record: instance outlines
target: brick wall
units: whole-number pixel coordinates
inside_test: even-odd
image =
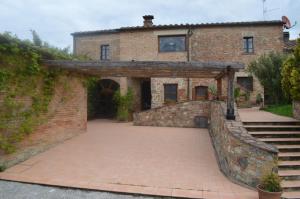
[[[107,35],[102,35],[98,36],[96,35],[94,36],[74,37],[74,44],[73,42],[74,48],[74,53],[78,55],[84,55],[94,60],[100,60],[100,46],[103,45],[110,45],[110,55],[111,55],[110,59],[113,60],[120,60],[120,41],[119,34],[111,34]]]
[[[191,61],[235,61],[247,64],[262,54],[272,51],[277,51],[282,52],[283,48],[283,32],[281,25],[256,25],[254,26],[228,26],[202,27],[193,29],[193,33],[190,39],[190,53]],[[154,30],[128,31],[119,33],[105,34],[90,36],[83,36],[75,37],[75,43],[74,47],[77,54],[87,54],[93,59],[98,60],[100,55],[100,45],[109,43],[111,47],[112,60],[116,60],[129,61],[133,60],[142,61],[152,60],[161,61],[188,61],[188,56],[187,52],[174,52],[170,53],[158,51],[158,35],[165,35],[187,34],[188,30],[183,28],[174,30]],[[180,78],[172,79],[174,78],[152,78],[151,85],[159,90],[152,89],[153,102],[151,106],[156,107],[163,105],[163,94],[161,86],[162,82],[167,83],[178,83],[181,90],[178,92],[192,95],[193,87],[188,91],[186,79]],[[243,37],[253,36],[254,40],[254,53],[250,54],[243,53]],[[254,91],[250,95],[251,102],[255,104],[257,93],[263,95],[263,88],[255,77],[253,84]],[[246,72],[236,73],[236,76],[248,76]],[[179,101],[185,100],[188,96],[180,96]],[[205,84],[205,80],[195,80],[201,84]],[[223,95],[227,95],[224,87]],[[226,86],[226,82],[223,82],[223,86]],[[185,84],[185,88],[180,86]]]
[[[87,96],[86,89],[82,83],[82,78],[72,75],[68,76],[61,76],[55,85],[55,93],[48,107],[49,110],[47,114],[40,117],[41,121],[45,121],[42,125],[38,126],[32,133],[24,138],[24,140],[17,144],[17,151],[12,154],[6,155],[2,153],[0,157],[0,165],[5,165],[9,167],[27,159],[32,156],[44,151],[82,132],[86,131],[87,125]],[[27,97],[23,98],[16,98],[19,100],[28,104],[31,104],[31,99]]]
[[[164,105],[164,84],[169,83],[174,84],[178,84],[177,96],[178,102],[186,101],[187,99],[187,86],[188,82],[186,78],[151,78],[151,84],[152,102],[151,107],[153,108],[160,107]]]

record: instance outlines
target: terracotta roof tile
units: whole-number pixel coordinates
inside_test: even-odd
[[[183,24],[178,24],[158,25],[154,25],[150,27],[138,26],[120,27],[122,28],[112,29],[101,30],[89,31],[75,32],[70,35],[76,36],[87,35],[108,34],[123,32],[128,31],[150,30],[163,29],[171,29],[192,28],[202,27],[213,26],[242,26],[263,25],[283,25],[283,22],[279,20],[273,20],[271,21],[258,21],[238,22],[225,22],[211,23],[207,23],[187,24],[189,23]]]

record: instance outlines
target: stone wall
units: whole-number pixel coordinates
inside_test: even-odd
[[[229,178],[236,182],[245,184],[254,187],[258,184],[260,177],[266,169],[274,166],[274,161],[277,157],[278,152],[276,148],[263,142],[257,140],[247,132],[239,118],[238,112],[236,112],[236,121],[226,120],[225,115],[226,110],[225,103],[221,102],[211,102],[211,112],[210,129],[209,129],[213,145],[215,149],[216,155],[221,171]]]
[[[187,78],[151,78],[151,88],[152,100],[151,107],[154,108],[160,107],[164,105],[165,105],[164,98],[164,84],[176,84],[178,85],[177,90],[177,98],[178,102],[186,101],[188,98],[187,89],[187,85],[188,83]]]
[[[147,126],[158,126],[179,127],[196,127],[194,119],[195,119],[195,116],[203,116],[208,118],[210,114],[210,101],[190,101],[188,102],[184,102],[172,105],[170,105],[145,111],[144,112],[134,113],[134,125]]]
[[[282,26],[279,24],[270,25],[228,26],[212,26],[193,28],[189,43],[191,44],[187,51],[181,52],[158,52],[158,36],[165,35],[187,35],[188,29],[184,28],[165,30],[157,30],[153,29],[136,31],[127,31],[115,33],[94,35],[78,36],[74,36],[74,51],[78,54],[87,55],[95,60],[99,60],[100,56],[100,45],[108,43],[111,47],[111,60],[115,61],[119,60],[124,61],[129,61],[133,60],[140,61],[227,61],[235,61],[247,64],[261,55],[273,51],[283,52],[283,35]],[[184,78],[177,78],[177,80],[170,80],[170,78],[160,78],[159,80],[154,79],[153,82],[158,82],[152,85],[159,90],[152,89],[153,102],[151,106],[156,107],[163,106],[163,90],[159,84],[162,82],[169,83],[176,81],[181,89],[177,93],[181,93],[178,102],[186,100],[187,96],[182,94],[189,94],[191,100],[192,90],[195,87],[190,87],[190,93]],[[250,93],[250,99],[251,103],[255,104],[257,94],[263,94],[263,88],[257,78],[253,78],[253,92]],[[254,40],[254,52],[248,54],[243,52],[243,37],[253,36]],[[242,73],[237,73],[236,76],[249,76],[244,72]],[[226,96],[226,88],[221,95]],[[190,55],[188,59],[188,51]]]
[[[295,119],[299,119],[300,121],[300,101],[293,101],[293,116]]]
[[[7,155],[7,154],[0,153],[0,165],[4,165],[7,167],[11,166],[27,159],[54,146],[59,143],[71,138],[76,135],[86,131],[87,125],[87,96],[86,89],[83,85],[82,78],[71,75],[64,75],[59,78],[55,85],[55,93],[48,107],[48,113],[41,116],[41,120],[46,120],[40,125],[33,132],[24,138],[21,142],[17,144],[17,150],[15,153]],[[18,99],[24,101],[29,104],[31,103],[31,98]]]
[[[83,55],[88,57],[94,60],[100,60],[100,49],[101,45],[110,45],[110,59],[113,60],[120,60],[120,35],[115,33],[113,34],[96,35],[82,36],[74,37],[73,44],[74,54],[79,55]]]

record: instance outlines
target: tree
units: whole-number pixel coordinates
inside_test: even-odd
[[[290,100],[289,99],[285,94],[284,96],[281,84],[281,68],[283,63],[286,59],[286,55],[281,53],[271,52],[267,54],[262,55],[256,60],[250,63],[247,70],[259,79],[260,82],[264,88],[265,92],[265,95],[269,97],[269,102],[272,103],[278,104],[282,103],[286,103]]]
[[[293,51],[293,54],[289,56],[289,57],[284,63],[281,71],[282,79],[281,84],[282,82],[282,87],[286,96],[292,96],[290,97],[294,100],[300,101],[300,39],[297,40],[297,45]]]
[[[43,42],[35,30],[30,30],[32,35],[33,44],[36,46],[42,47],[43,46]]]

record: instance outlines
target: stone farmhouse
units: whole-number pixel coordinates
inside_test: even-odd
[[[115,29],[78,32],[72,33],[73,37],[74,53],[78,55],[85,55],[89,57],[93,60],[98,60],[102,62],[111,61],[166,61],[187,62],[208,61],[231,62],[239,62],[246,65],[253,60],[265,53],[272,51],[277,51],[282,52],[284,49],[284,40],[289,37],[288,33],[283,33],[283,22],[279,20],[270,21],[236,22],[189,24],[159,25],[153,25],[153,15],[147,15],[143,17],[143,26],[127,27],[123,27]],[[211,97],[209,90],[217,86],[217,80],[209,78],[156,78],[100,77],[103,79],[100,83],[103,89],[102,96],[102,107],[109,109],[112,92],[107,90],[117,89],[120,88],[121,93],[125,93],[130,86],[133,89],[135,97],[135,110],[137,111],[160,107],[168,103],[179,102],[190,100],[205,100]],[[264,97],[264,90],[257,79],[244,71],[235,73],[235,85],[241,88],[245,93],[249,93],[249,101],[254,105],[258,94]],[[224,89],[221,95],[222,99],[226,97],[226,89]],[[109,112],[109,110],[99,110],[103,114]],[[227,86],[224,84],[218,84],[219,85]]]

